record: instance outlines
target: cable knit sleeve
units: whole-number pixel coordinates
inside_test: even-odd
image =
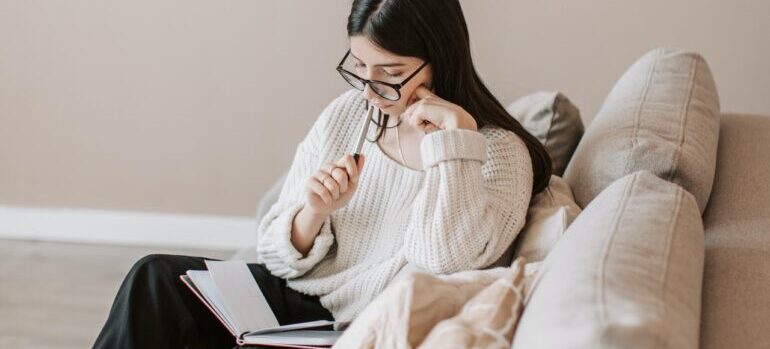
[[[328,139],[330,120],[340,109],[345,100],[350,97],[350,93],[345,93],[330,103],[316,120],[308,134],[297,147],[292,163],[278,198],[258,225],[257,248],[257,261],[264,264],[273,275],[287,279],[299,277],[308,271],[325,257],[334,242],[330,216],[326,218],[318,234],[310,251],[305,257],[295,248],[291,241],[292,222],[295,216],[305,205],[305,185],[308,178],[319,168],[321,160],[320,151],[325,148],[325,143]]]
[[[514,240],[524,224],[532,190],[533,176],[530,156],[524,142],[511,131],[489,127],[476,131],[464,129],[441,130],[426,135],[421,142],[421,155],[426,176],[423,189],[419,194],[411,212],[405,239],[405,250],[407,260],[433,273],[442,274],[482,268],[496,261]]]

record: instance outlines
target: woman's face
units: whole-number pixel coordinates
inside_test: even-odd
[[[365,79],[376,80],[395,84],[400,83],[420,67],[425,61],[415,57],[406,57],[393,54],[378,47],[367,38],[363,36],[358,35],[350,37],[350,46],[351,54],[349,58],[355,65],[355,74]],[[386,113],[391,115],[400,116],[406,108],[416,101],[415,90],[418,86],[424,85],[431,90],[431,65],[428,64],[404,86],[400,90],[401,98],[396,101],[391,101],[381,97],[375,93],[366,85],[363,96]]]

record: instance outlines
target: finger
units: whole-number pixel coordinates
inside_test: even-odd
[[[420,85],[410,97],[410,102],[413,98],[417,102],[413,104],[409,103],[408,105],[411,106],[415,104],[428,104],[438,106],[442,106],[451,109],[456,110],[460,108],[459,106],[455,104],[445,100],[434,93],[432,89],[430,89],[423,85]]]
[[[352,155],[345,155],[336,161],[334,169],[332,169],[331,174],[335,179],[338,183],[340,187],[340,194],[344,193],[348,190],[350,179],[350,175],[347,167],[345,163],[347,157],[352,157]],[[334,175],[336,171],[338,174]]]
[[[411,125],[413,124],[413,120],[412,120],[414,113],[418,107],[419,103],[415,103],[410,107],[402,114],[402,118],[404,118],[407,123],[407,124]]]
[[[356,176],[357,176],[358,172],[356,167],[354,158],[353,156],[348,154],[338,160],[337,165],[344,168],[351,179]]]
[[[427,134],[437,130],[439,130],[439,128],[433,124],[432,123],[428,123],[423,129],[426,135]]]
[[[360,174],[364,166],[365,162],[365,157],[362,155],[359,156],[357,167],[358,165],[358,173]],[[359,179],[358,175],[355,179]]]
[[[409,123],[414,127],[418,128],[423,129],[425,125],[425,121],[430,121],[427,118],[428,111],[426,106],[420,106],[413,111],[409,116]]]
[[[312,177],[317,180],[317,181],[323,185],[323,182],[327,179],[325,178],[330,177],[330,174],[325,171],[321,169],[319,169]]]
[[[333,201],[332,200],[332,196],[329,192],[327,188],[317,180],[315,178],[309,181],[308,184],[312,192],[319,196],[327,205],[331,205]]]
[[[417,101],[408,106],[402,114],[403,115],[407,116],[410,114],[424,102],[423,100],[417,100]]]
[[[429,102],[425,102],[424,100],[416,103],[414,108],[410,112],[406,113],[407,121],[411,121],[411,125],[417,126],[424,120],[428,120],[428,115],[434,114],[439,115],[442,110],[439,110],[440,106],[436,104]]]
[[[419,101],[419,99],[416,94],[412,93],[407,103],[407,106],[412,106],[414,103]]]
[[[365,158],[364,156],[360,154],[358,159],[358,163],[354,166],[356,166],[356,175],[352,177],[351,178],[351,183],[356,186],[360,178],[360,174],[363,168],[365,162]]]
[[[439,103],[444,100],[428,91],[429,95],[426,96],[425,92],[427,89],[422,85],[411,94],[409,101],[405,110],[402,114],[406,114],[412,111],[416,108],[420,106],[425,104],[439,102]],[[419,93],[418,94],[417,90],[424,91]]]
[[[430,97],[436,97],[436,95],[431,92],[428,88],[423,85],[419,85],[415,90],[415,95],[420,99],[424,99]]]
[[[318,169],[329,175],[331,175],[331,173],[336,167],[336,166],[330,163],[325,163]]]
[[[340,193],[335,194],[335,190],[339,189],[334,187],[338,186],[332,175],[326,170],[332,169],[332,171],[334,167],[328,164],[321,167],[313,176],[319,183],[329,191],[330,195],[335,201],[339,194]]]
[[[329,191],[332,195],[333,199],[336,200],[338,199],[340,194],[339,190],[339,186],[337,182],[333,177],[329,176],[322,183]]]
[[[335,179],[339,186],[340,194],[344,193],[347,191],[348,185],[348,176],[346,170],[342,168],[338,167],[333,170],[332,175],[334,179]]]
[[[431,129],[439,129],[443,127],[444,121],[442,106],[434,104],[435,105],[428,105],[426,104],[412,113],[412,125],[424,131]]]

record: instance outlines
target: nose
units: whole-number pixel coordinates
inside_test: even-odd
[[[386,104],[384,99],[373,91],[370,86],[369,84],[366,84],[363,94],[365,99],[366,99],[371,103],[376,105],[379,106]]]
[[[379,96],[372,90],[370,85],[366,83],[363,93],[364,97],[371,102],[372,102],[379,98]]]

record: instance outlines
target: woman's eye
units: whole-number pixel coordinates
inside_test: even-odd
[[[401,74],[400,72],[396,73],[388,73],[388,72],[383,70],[384,75],[391,78],[395,78],[400,76]],[[365,64],[357,63],[354,64],[355,69],[360,70],[365,68],[366,66]]]

